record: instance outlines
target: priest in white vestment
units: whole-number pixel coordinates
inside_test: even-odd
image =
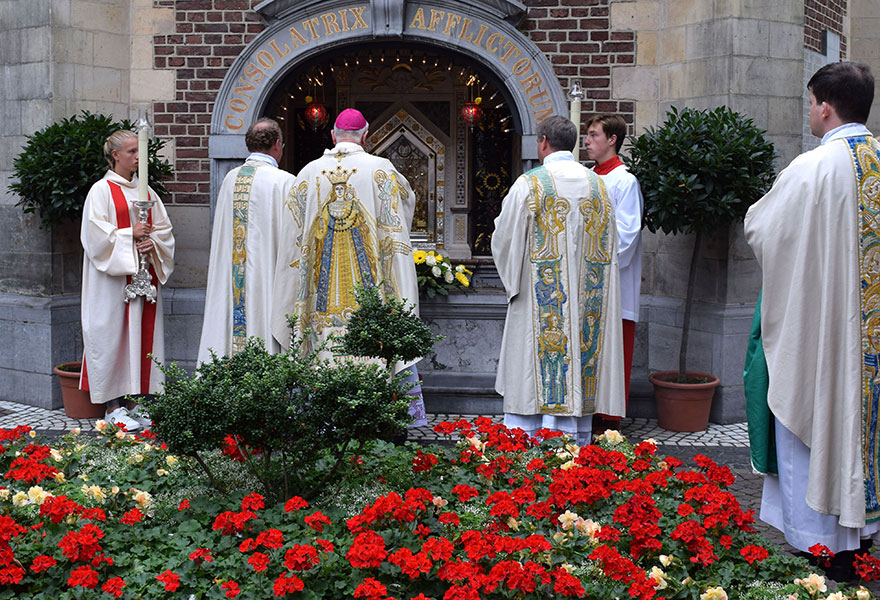
[[[147,355],[164,362],[164,337],[161,288],[173,271],[175,243],[169,218],[162,202],[153,190],[148,188],[148,195],[156,201],[150,211],[148,223],[139,223],[139,211],[133,204],[138,198],[138,135],[121,129],[110,136],[104,144],[104,153],[111,167],[102,179],[92,186],[85,201],[80,238],[84,249],[82,277],[81,317],[83,330],[84,354],[80,388],[90,390],[91,403],[107,405],[107,421],[125,425],[127,430],[134,431],[149,423],[148,417],[140,413],[129,415],[127,407],[122,405],[121,397],[159,392],[165,377]],[[159,295],[153,304],[140,295],[124,303],[124,288],[138,271],[140,254],[146,254],[150,273]]]
[[[578,134],[574,123],[556,115],[543,120],[537,127],[538,155],[543,165],[517,178],[504,199],[492,239],[492,253],[509,301],[495,390],[504,397],[505,424],[533,434],[540,428],[554,429],[572,435],[580,445],[590,442],[592,415],[598,412],[621,418],[625,413],[623,353],[616,225],[613,207],[598,176],[574,160],[572,153]]]
[[[409,233],[415,206],[415,197],[408,182],[389,160],[364,151],[368,125],[360,111],[345,108],[337,117],[332,135],[335,146],[304,167],[297,177],[288,207],[290,212],[282,232],[284,243],[278,263],[273,293],[273,336],[286,349],[290,343],[287,315],[297,315],[296,336],[304,341],[305,351],[316,349],[333,333],[342,336],[352,312],[356,309],[355,288],[380,286],[384,295],[404,300],[418,313],[418,287]],[[395,374],[409,368],[409,381],[416,385],[409,391],[414,397],[410,410],[414,427],[428,424],[415,367],[416,360],[393,366]],[[320,355],[329,359],[340,358],[327,346]]]
[[[877,443],[877,415],[880,404],[880,335],[880,272],[877,267],[880,248],[880,146],[865,126],[873,97],[874,81],[867,66],[843,62],[823,66],[810,81],[810,123],[813,134],[823,139],[820,146],[795,158],[779,175],[771,190],[750,208],[745,219],[745,235],[763,271],[763,298],[761,302],[761,332],[769,377],[767,404],[775,419],[776,456],[779,474],[766,476],[760,518],[783,531],[789,544],[804,551],[818,542],[836,553],[860,548],[860,539],[877,536],[880,515]]]
[[[260,119],[247,130],[245,140],[250,154],[243,165],[232,170],[225,177],[216,202],[209,264],[205,310],[198,357],[198,363],[211,361],[211,350],[219,357],[232,355],[245,347],[248,338],[255,336],[262,339],[270,353],[280,352],[280,346],[271,334],[272,306],[272,289],[283,220],[291,218],[285,206],[294,183],[294,176],[278,167],[284,146],[280,127],[273,119]]]

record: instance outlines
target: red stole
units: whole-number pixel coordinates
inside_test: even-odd
[[[150,390],[150,377],[152,362],[148,355],[152,352],[153,345],[157,304],[144,301],[141,325],[140,384],[140,393],[147,394]],[[108,181],[109,186],[116,213],[117,225],[119,229],[131,227],[128,203],[120,186],[113,182]],[[81,389],[90,390],[86,365],[86,360],[84,355],[82,363]],[[149,272],[151,276],[151,283],[158,287],[158,280],[152,265],[149,265]],[[123,326],[127,327],[131,304],[128,303]],[[147,223],[152,224],[152,217],[150,212]],[[127,276],[126,282],[131,284],[131,276]]]
[[[611,158],[603,162],[596,165],[593,169],[596,174],[601,175],[606,175],[619,166],[623,165],[623,163],[617,155],[616,155]]]

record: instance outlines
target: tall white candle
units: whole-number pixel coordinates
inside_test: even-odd
[[[140,202],[144,202],[148,201],[148,164],[149,160],[148,153],[148,132],[147,127],[139,127],[138,132],[138,198]]]
[[[575,160],[579,161],[579,156],[580,128],[581,122],[581,100],[583,93],[577,81],[574,81],[569,93],[569,97],[571,101],[570,108],[570,119],[575,125],[577,129],[577,135],[575,145],[572,152]]]
[[[581,118],[581,101],[580,97],[577,97],[571,101],[570,118],[577,128],[578,133],[573,151],[573,154],[576,161],[580,160],[579,159],[580,124]]]

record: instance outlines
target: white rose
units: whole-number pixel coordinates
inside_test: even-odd
[[[452,271],[447,271],[444,275],[444,279],[446,282],[451,284],[454,280],[454,276]]]
[[[433,266],[432,269],[432,273],[434,277],[438,278],[442,276],[442,272],[439,266]]]
[[[725,590],[721,587],[710,587],[700,596],[700,600],[728,600],[728,596]]]
[[[31,503],[38,505],[42,505],[48,497],[52,497],[52,494],[43,489],[41,486],[34,486],[29,489],[27,494],[29,499]]]
[[[672,557],[668,555],[661,555],[660,554],[659,559],[661,563],[664,567],[668,567],[672,562]]]
[[[23,507],[29,503],[28,493],[21,491],[13,495],[12,498],[13,505],[17,507]]]
[[[429,266],[436,266],[437,262],[435,257],[429,254],[428,254],[425,259],[425,263]]]

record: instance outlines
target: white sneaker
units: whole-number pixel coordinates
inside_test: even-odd
[[[143,429],[149,429],[152,425],[152,421],[147,410],[142,405],[138,404],[128,410],[128,416],[138,422]]]
[[[119,427],[130,433],[141,429],[141,424],[130,416],[128,410],[124,407],[120,407],[110,412],[106,413],[105,418],[106,421]]]

